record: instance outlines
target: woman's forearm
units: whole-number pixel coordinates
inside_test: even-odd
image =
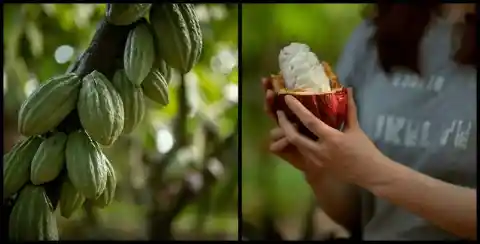
[[[429,221],[433,224],[459,237],[472,240],[476,240],[477,219],[476,194],[476,189],[471,189],[444,182],[413,170],[389,159],[385,157],[374,162],[371,162],[372,167],[364,167],[369,169],[369,172],[366,171],[358,181],[361,186],[369,190],[376,196],[387,200],[394,204],[403,208]]]
[[[360,220],[358,212],[360,211],[360,202],[356,186],[333,179],[327,175],[324,174],[319,177],[315,177],[315,179],[306,179],[312,187],[318,203],[321,208],[331,219],[351,232],[356,228],[359,227]]]

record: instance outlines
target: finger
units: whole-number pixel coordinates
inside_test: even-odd
[[[272,111],[272,107],[273,107],[275,92],[274,94],[273,90],[270,89],[266,91],[266,96],[265,100],[267,108],[267,110],[274,118],[274,111]]]
[[[358,124],[357,110],[353,95],[353,90],[352,88],[348,88],[348,93],[347,91],[348,99],[347,119],[346,122],[346,128],[354,128],[359,125]]]
[[[273,142],[270,146],[270,151],[274,152],[275,153],[281,152],[284,149],[290,144],[287,138],[285,137],[282,138]]]
[[[272,85],[271,79],[268,77],[264,78],[262,78],[262,84],[263,88],[265,91],[273,88]]]
[[[265,97],[264,104],[264,111],[272,118],[276,119],[274,112],[272,111],[273,103],[273,95],[271,90],[267,90]]]
[[[278,127],[275,128],[270,131],[270,139],[274,141],[276,141],[282,138],[283,137],[285,137],[285,134],[282,128]]]
[[[327,125],[322,121],[315,116],[307,109],[294,97],[290,95],[285,96],[285,101],[287,105],[291,110],[309,130],[317,136],[320,137],[327,137],[332,134],[335,130]]]
[[[317,147],[317,144],[313,141],[306,137],[298,133],[294,126],[289,122],[285,115],[283,111],[278,111],[277,114],[279,122],[280,127],[283,129],[286,136],[289,142],[296,146],[297,148],[301,148],[313,151],[315,151]]]
[[[272,141],[276,141],[280,139],[285,138],[286,136],[283,129],[279,127],[276,127],[270,131],[270,138]],[[294,128],[297,129],[297,125],[295,124],[293,124]]]

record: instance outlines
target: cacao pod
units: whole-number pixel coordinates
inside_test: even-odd
[[[113,80],[113,85],[116,89],[120,96],[122,100],[124,111],[124,120],[123,133],[127,134],[134,130],[139,123],[143,118],[145,111],[145,103],[143,95],[143,91],[141,87],[137,87],[131,83],[126,75],[124,70],[118,70],[115,74]]]
[[[28,184],[22,189],[10,215],[9,224],[9,236],[12,241],[53,241],[58,240],[58,230],[53,208],[49,198],[43,186],[36,186]]]
[[[113,167],[106,156],[104,156],[105,163],[107,168],[107,182],[106,187],[104,191],[98,198],[93,201],[93,204],[98,207],[103,208],[109,205],[110,205],[113,200],[115,195],[116,185],[116,180],[115,171]]]
[[[158,70],[163,76],[168,84],[170,82],[172,73],[172,68],[169,66],[167,64],[162,58],[157,44],[159,41],[156,35],[155,34],[154,28],[150,24],[146,24],[152,34],[153,39],[154,43],[155,53],[156,53],[155,58],[152,69],[153,70],[159,69]]]
[[[158,103],[164,106],[168,105],[169,103],[168,85],[161,73],[157,70],[153,70],[147,77],[144,81],[142,85],[143,90],[145,95],[149,98]]]
[[[150,8],[151,4],[113,4],[109,3],[107,6],[106,13],[107,21],[112,24],[117,25],[130,25],[144,16]]]
[[[157,69],[162,75],[164,78],[167,84],[169,84],[171,79],[172,73],[172,68],[167,65],[165,61],[159,58],[157,58],[154,64],[153,70]]]
[[[20,133],[26,136],[40,135],[51,130],[61,123],[68,114],[75,109],[81,82],[78,76],[74,73],[70,73],[51,78],[48,82],[42,85],[29,96],[21,106],[18,117],[18,128]]]
[[[123,130],[124,122],[124,112],[122,99],[111,83],[104,75],[97,71],[94,71],[83,78],[83,84],[80,93],[77,107],[79,118],[83,127],[92,139],[103,145],[111,145],[116,140]]]
[[[72,183],[68,177],[65,177],[65,179],[62,184],[61,188],[60,197],[60,211],[62,216],[66,218],[70,218],[72,214],[82,206],[85,201],[85,197],[74,187]]]
[[[150,21],[154,30],[157,41],[156,45],[162,58],[173,68],[177,69],[183,74],[189,72],[198,60],[203,46],[202,35],[198,19],[195,12],[193,4],[174,4],[167,3],[163,4],[156,4],[151,7],[150,14]]]
[[[308,110],[316,117],[329,126],[339,130],[345,122],[347,113],[348,101],[348,90],[340,84],[337,77],[331,69],[329,64],[324,61],[319,61],[317,56],[310,49],[307,45],[299,43],[291,43],[280,51],[279,57],[280,75],[271,75],[270,82],[274,91],[273,103],[271,108],[274,112],[280,110],[284,112],[288,120],[299,125],[297,129],[299,133],[304,135],[313,140],[318,140],[317,136],[301,123],[299,118],[295,114],[287,105],[284,97],[289,95],[294,97]]]
[[[155,53],[152,35],[146,23],[140,23],[129,33],[124,51],[124,66],[125,72],[130,81],[135,85],[139,86],[151,70],[152,68],[155,56]]]
[[[21,189],[22,186],[29,181],[30,177],[30,168],[32,160],[34,157],[38,148],[42,142],[42,138],[35,136],[31,137],[18,143],[8,154],[4,155],[3,172],[3,178],[4,176],[3,185],[4,199],[9,197]]]
[[[67,135],[62,132],[56,132],[55,134],[42,142],[39,147],[33,159],[31,164],[30,179],[32,183],[36,185],[40,185],[54,180],[60,173],[63,168],[65,160],[65,148],[67,139]]]
[[[94,141],[92,141],[86,133],[82,131],[76,131],[69,134],[66,147],[66,163],[68,175],[69,178],[74,187],[86,198],[90,199],[94,199],[103,192],[106,186],[107,176],[106,168],[102,153]]]

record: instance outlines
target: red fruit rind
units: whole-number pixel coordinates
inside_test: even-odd
[[[348,99],[347,89],[342,86],[338,81],[336,76],[332,71],[328,63],[322,62],[326,73],[330,80],[332,91],[324,93],[316,93],[304,90],[287,90],[284,86],[283,76],[281,74],[277,75],[273,75],[270,77],[273,88],[276,94],[274,98],[273,111],[283,110],[284,111],[289,121],[293,123],[297,124],[299,132],[312,139],[316,140],[317,138],[310,130],[306,128],[292,111],[288,107],[285,102],[285,95],[292,95],[304,105],[314,115],[328,125],[339,130],[345,121],[347,115]]]

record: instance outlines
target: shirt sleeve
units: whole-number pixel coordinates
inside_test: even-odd
[[[365,20],[361,23],[360,23],[351,35],[344,48],[337,63],[335,71],[342,85],[346,87],[355,87],[355,78],[358,74],[359,70],[359,65],[363,57],[365,56],[367,48],[367,44],[369,40],[373,33],[373,27],[370,21]]]

